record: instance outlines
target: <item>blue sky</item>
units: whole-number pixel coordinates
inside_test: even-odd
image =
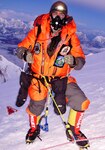
[[[68,7],[69,13],[69,14],[73,16],[76,23],[81,24],[82,24],[87,27],[94,29],[103,30],[105,31],[105,0],[100,0],[98,3],[97,0],[65,0],[66,3]],[[22,13],[23,16],[27,14],[27,18],[31,20],[35,18],[36,16],[40,14],[49,12],[49,10],[51,6],[55,0],[17,0],[0,0],[0,10],[12,10],[18,13]],[[1,15],[3,15],[2,13]],[[16,16],[16,13],[15,14]]]

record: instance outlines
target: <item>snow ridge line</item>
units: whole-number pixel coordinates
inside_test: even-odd
[[[41,150],[48,150],[53,148],[63,146],[71,143],[75,143],[71,141],[70,141],[68,142],[67,142],[55,145],[48,147],[40,149]],[[89,142],[91,140],[104,139],[105,139],[105,136],[100,136],[96,137],[88,138]],[[84,139],[82,140],[75,140],[75,142],[78,141],[86,141]]]

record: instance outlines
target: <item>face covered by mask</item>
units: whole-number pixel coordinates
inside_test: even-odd
[[[58,30],[62,28],[62,25],[63,27],[66,23],[66,19],[64,14],[62,13],[55,12],[51,14],[51,26],[52,26],[54,30]]]

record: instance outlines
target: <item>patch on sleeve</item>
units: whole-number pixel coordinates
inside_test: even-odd
[[[63,67],[65,62],[64,61],[64,56],[68,54],[70,51],[70,46],[64,45],[63,45],[60,50],[58,54],[54,63],[54,66],[62,68]]]

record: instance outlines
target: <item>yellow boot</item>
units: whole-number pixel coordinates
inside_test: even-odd
[[[66,134],[68,139],[69,139],[69,135],[68,131],[70,132],[71,130],[74,139],[75,139],[78,146],[86,148],[89,147],[89,142],[87,138],[80,130],[81,123],[84,115],[84,114],[83,110],[82,112],[76,111],[72,109],[71,109],[69,114],[68,121],[69,126],[69,130],[67,128]]]

